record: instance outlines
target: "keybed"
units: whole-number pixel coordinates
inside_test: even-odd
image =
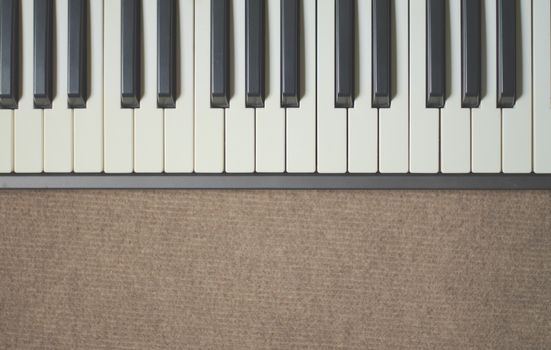
[[[129,174],[133,173],[344,174],[486,174],[551,173],[551,104],[550,9],[549,0],[341,0],[0,0],[0,173],[86,173]]]

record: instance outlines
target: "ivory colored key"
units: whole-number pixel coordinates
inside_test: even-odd
[[[479,107],[472,109],[472,130],[471,134],[472,144],[472,173],[496,173],[501,172],[501,110],[496,107],[496,89],[497,71],[495,68],[497,53],[496,28],[496,0],[484,0],[480,3],[483,9],[482,14],[482,57],[482,76],[481,85],[482,97]]]
[[[13,168],[13,122],[14,111],[7,109],[0,109],[0,173],[7,173],[12,172]]]
[[[194,72],[194,0],[180,0],[176,7],[176,18],[178,31],[176,45],[177,87],[179,86],[175,108],[164,109],[165,124],[165,147],[164,151],[165,157],[165,172],[193,172],[194,154]]]
[[[359,88],[359,93],[354,102],[354,108],[348,109],[348,171],[352,173],[372,173],[378,171],[378,120],[377,109],[372,107],[372,72],[371,68],[372,52],[371,41],[370,43],[372,19],[371,5],[369,1],[361,1],[357,3],[357,13],[355,40],[355,50],[357,54],[357,58],[355,61],[356,82]]]
[[[254,109],[246,108],[245,99],[246,101],[245,66],[246,62],[245,55],[245,0],[232,0],[231,3],[232,8],[230,22],[231,31],[230,42],[230,87],[230,91],[233,91],[229,107],[226,111],[225,134],[226,147],[225,150],[225,168],[226,172],[235,173],[243,173],[254,172],[255,168],[255,120]]]
[[[318,43],[324,43],[324,45],[317,45],[318,70],[317,79],[317,91],[318,95],[317,106],[317,168],[319,173],[343,173],[347,171],[347,109],[335,107],[335,47],[336,43],[335,18],[335,0],[319,0],[317,4],[317,27]]]
[[[551,6],[549,0],[533,0],[533,28],[536,29],[533,33],[533,65],[533,109],[533,119],[534,123],[533,127],[534,143],[534,172],[539,173],[551,173],[551,68],[551,46],[550,42],[551,34],[551,25],[550,21],[551,13]]]
[[[54,35],[56,44],[54,48],[56,60],[56,68],[52,77],[56,81],[53,85],[53,99],[51,108],[44,110],[44,172],[71,172],[73,169],[73,110],[68,107],[68,38],[68,0],[56,0],[54,8],[55,14],[54,18],[55,22],[55,28]]]
[[[391,32],[391,76],[394,80],[391,85],[392,101],[390,108],[379,109],[379,172],[384,173],[406,173],[409,169],[409,39],[408,16],[409,0],[393,0],[391,7],[391,28],[395,28]]]
[[[163,110],[157,107],[157,3],[151,0],[145,1],[140,0],[142,3],[144,16],[142,18],[142,27],[143,65],[141,82],[142,82],[140,106],[134,110],[134,171],[140,173],[158,173],[163,171],[164,167],[164,123]]]
[[[224,172],[224,109],[218,108],[211,108],[211,89],[210,85],[211,79],[210,61],[211,49],[211,4],[221,0],[195,1],[195,115],[194,119],[195,131],[195,172],[204,173]]]
[[[9,109],[17,108],[19,83],[19,18],[20,14],[19,1],[15,0],[0,0],[0,107],[5,109],[0,109],[0,173],[10,173],[13,169],[13,121],[14,111]]]
[[[104,4],[104,56],[110,58],[104,60],[104,171],[108,173],[129,173],[134,171],[134,114],[133,109],[123,108],[121,102],[121,4],[123,0],[106,0]]]
[[[410,90],[410,132],[409,139],[410,145],[409,149],[410,157],[410,172],[415,173],[435,173],[440,170],[439,157],[439,109],[435,108],[427,108],[426,102],[426,49],[427,45],[426,36],[426,4],[427,0],[416,1],[415,6],[410,6],[410,36]]]
[[[299,2],[300,25],[299,44],[299,67],[300,81],[299,90],[300,104],[299,108],[286,108],[286,170],[290,173],[310,173],[316,171],[316,64],[316,0],[304,0]]]
[[[516,36],[518,39],[516,53],[517,84],[522,87],[521,94],[516,93],[516,102],[512,108],[502,108],[502,168],[504,173],[528,173],[532,171],[532,47],[531,43],[532,39],[532,0],[520,0],[518,4],[517,21],[517,32]]]
[[[285,172],[285,109],[281,107],[280,94],[280,76],[281,62],[280,47],[281,26],[280,15],[281,5],[279,0],[266,0],[267,17],[266,28],[266,45],[269,56],[266,54],[266,61],[265,70],[267,84],[264,108],[256,108],[256,172]]]
[[[15,112],[14,121],[14,171],[20,173],[35,173],[42,172],[43,168],[43,110],[34,108],[33,80],[33,72],[34,68],[33,59],[34,25],[33,21],[34,5],[34,0],[21,0],[21,5],[22,23],[21,28],[22,32],[21,37],[22,42],[21,49],[22,66],[21,67],[21,93],[18,108]]]
[[[90,87],[87,95],[86,108],[81,108],[73,110],[74,126],[74,172],[88,172],[90,173],[103,171],[103,126],[104,108],[103,104],[104,98],[104,79],[103,75],[104,57],[103,55],[104,51],[103,43],[104,37],[104,30],[103,26],[104,20],[104,0],[89,0],[89,14],[88,35],[89,41],[87,45],[89,51],[89,55],[87,67]]]
[[[462,107],[462,81],[461,77],[462,73],[461,44],[461,16],[456,14],[461,14],[461,1],[449,1],[446,7],[446,21],[448,24],[446,34],[446,39],[449,43],[446,65],[447,69],[448,93],[445,106],[441,110],[440,145],[441,169],[442,173],[469,173],[471,169],[471,149],[470,145],[471,123],[471,118],[470,109]]]

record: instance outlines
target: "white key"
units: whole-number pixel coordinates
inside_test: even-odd
[[[74,126],[74,172],[99,172],[103,171],[103,82],[103,41],[104,37],[103,24],[103,0],[91,0],[89,3],[89,36],[90,40],[89,49],[89,66],[90,71],[89,80],[90,78],[88,96],[85,109],[77,109],[73,110]]]
[[[471,169],[471,151],[470,146],[471,122],[470,108],[461,108],[461,92],[462,88],[461,75],[461,1],[448,0],[446,5],[446,16],[447,28],[446,39],[448,42],[446,62],[447,85],[449,89],[445,106],[441,110],[441,171],[444,173],[469,173]]]
[[[54,46],[55,66],[53,79],[55,79],[54,90],[54,95],[52,103],[52,109],[44,109],[44,172],[71,172],[73,169],[73,110],[68,108],[67,101],[68,33],[68,0],[56,0],[54,8],[55,16],[54,34],[56,43]]]
[[[210,108],[210,1],[199,0],[195,2],[195,117],[195,172],[215,173],[224,171],[224,109]]]
[[[409,0],[394,0],[391,7],[391,18],[393,31],[391,55],[393,62],[391,79],[393,96],[390,109],[379,109],[379,172],[384,173],[406,173],[409,169],[409,57],[408,15]]]
[[[502,150],[503,154],[502,163],[502,168],[504,173],[528,173],[532,171],[532,81],[531,77],[532,73],[532,56],[531,52],[532,48],[531,41],[532,40],[531,21],[532,11],[531,6],[532,0],[520,0],[517,15],[517,98],[514,108],[502,108]]]
[[[14,121],[14,168],[15,172],[24,173],[35,173],[43,171],[43,110],[39,109],[34,109],[33,96],[33,57],[34,53],[33,48],[34,37],[33,32],[34,25],[33,18],[33,12],[34,0],[21,0],[21,8],[22,32],[21,37],[22,43],[21,48],[22,70],[21,83],[22,81],[21,92],[18,108],[15,112]]]
[[[266,6],[267,14],[266,19],[267,55],[265,56],[266,62],[265,66],[266,72],[266,91],[265,104],[264,108],[256,108],[256,172],[285,172],[285,109],[280,107],[280,21],[280,0],[266,0]]]
[[[483,0],[481,5],[483,6],[482,17],[482,62],[482,98],[479,108],[472,109],[472,173],[496,173],[501,172],[501,110],[496,107],[496,82],[497,78],[496,73],[497,55],[496,28],[496,0]]]
[[[550,69],[551,61],[551,46],[550,42],[551,34],[551,24],[550,22],[551,10],[550,0],[533,0],[533,28],[535,29],[533,33],[533,51],[534,55],[533,60],[533,90],[534,124],[533,128],[534,142],[534,171],[537,173],[551,173],[551,73]]]
[[[372,173],[378,170],[378,120],[377,109],[371,107],[371,80],[372,72],[371,64],[372,60],[371,39],[371,1],[360,1],[357,3],[355,44],[356,50],[355,69],[359,95],[355,98],[354,107],[348,110],[348,171],[352,173]]]
[[[318,95],[317,108],[317,137],[318,173],[343,173],[347,171],[347,110],[343,108],[335,108],[335,17],[335,0],[318,0],[317,33],[318,70],[317,81]]]
[[[0,110],[0,173],[7,173],[12,172],[13,168],[13,122],[14,110]]]
[[[165,172],[193,172],[194,135],[193,131],[194,123],[193,119],[194,85],[193,73],[194,61],[194,0],[180,0],[178,7],[179,28],[177,38],[179,66],[177,78],[177,86],[179,86],[179,92],[176,103],[176,108],[164,110],[165,126]]]
[[[134,149],[133,145],[134,117],[133,109],[121,109],[121,73],[120,69],[121,61],[121,0],[109,0],[104,2],[104,47],[105,58],[104,63],[104,170],[108,173],[131,173],[134,169]]]
[[[299,108],[286,108],[286,163],[287,161],[286,170],[291,173],[310,173],[316,171],[316,0],[304,0],[299,3],[301,7],[299,12],[302,16],[299,20],[301,33],[300,34],[300,95],[300,104]]]
[[[435,173],[439,171],[439,109],[431,108],[426,108],[426,0],[420,0],[410,6],[410,123],[410,172],[415,173]]]
[[[142,79],[142,97],[140,101],[140,107],[134,110],[134,171],[142,173],[155,173],[162,172],[164,168],[164,123],[163,110],[157,107],[157,2],[148,0],[142,0],[142,9],[145,16],[142,17],[143,72]]]
[[[255,164],[255,117],[254,108],[245,108],[245,101],[245,0],[234,0],[230,2],[232,7],[230,14],[230,85],[231,97],[230,106],[226,111],[225,138],[226,136],[226,172],[254,172]]]

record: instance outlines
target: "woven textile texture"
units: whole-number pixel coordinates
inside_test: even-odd
[[[551,349],[551,192],[386,191],[0,191],[0,349],[447,349]]]

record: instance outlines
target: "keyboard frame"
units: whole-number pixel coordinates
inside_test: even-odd
[[[551,189],[551,174],[316,174],[170,174],[12,174],[0,175],[0,188],[7,189],[450,189],[495,190],[517,189],[528,190]]]

